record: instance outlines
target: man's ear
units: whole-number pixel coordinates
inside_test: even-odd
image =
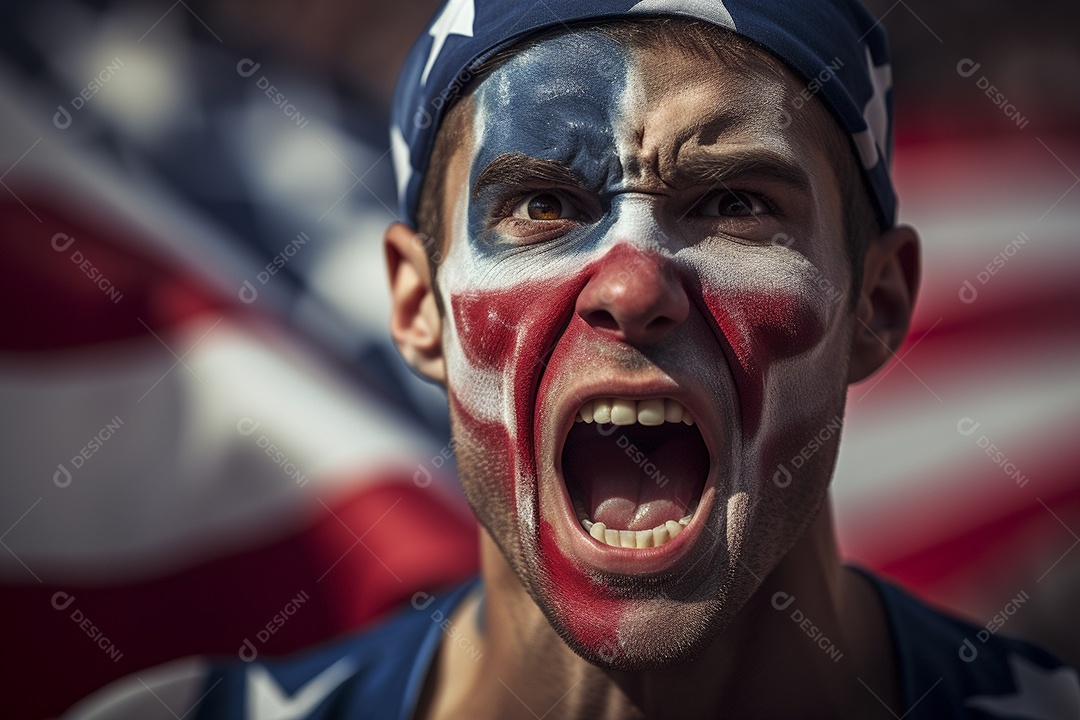
[[[886,231],[869,244],[864,260],[862,285],[856,305],[848,380],[849,384],[861,381],[881,367],[900,347],[909,329],[919,282],[920,268],[919,237],[910,226],[897,226]]]
[[[418,234],[405,224],[395,223],[387,229],[384,241],[384,248],[389,276],[392,306],[390,328],[392,336],[402,357],[415,370],[425,377],[441,384],[446,384],[446,371],[441,339],[442,320],[435,297],[424,236]]]

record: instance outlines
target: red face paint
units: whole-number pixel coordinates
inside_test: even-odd
[[[766,386],[770,370],[777,360],[795,356],[808,350],[820,341],[825,331],[824,322],[812,304],[793,293],[780,291],[770,293],[736,288],[718,289],[702,281],[702,298],[720,336],[724,337],[732,355],[731,368],[741,395],[741,409],[744,434],[752,437],[760,428]]]
[[[627,347],[574,314],[577,299],[591,279],[614,268],[671,261],[628,244],[618,243],[570,277],[523,282],[509,289],[473,289],[451,293],[449,299],[459,351],[456,362],[448,365],[455,430],[470,448],[472,466],[462,470],[472,481],[465,486],[479,514],[507,552],[518,553],[520,565],[528,569],[528,583],[546,602],[541,605],[568,642],[618,665],[621,633],[628,627],[640,634],[645,602],[656,603],[654,596],[610,585],[611,575],[599,572],[569,555],[554,524],[564,520],[541,514],[539,477],[555,477],[553,467],[538,468],[540,405],[556,398],[567,379],[589,374],[592,367],[580,364],[581,351],[551,353],[556,346],[601,349],[607,346]],[[709,366],[696,369],[698,375],[729,373],[739,394],[726,402],[737,402],[742,432],[730,428],[726,441],[750,456],[748,469],[762,481],[750,496],[778,509],[797,497],[809,501],[817,488],[805,488],[782,497],[780,487],[759,485],[772,478],[777,458],[789,458],[812,432],[814,422],[781,416],[765,417],[769,393],[776,394],[787,380],[772,377],[777,361],[795,358],[816,348],[825,336],[827,309],[810,292],[788,291],[766,292],[724,274],[720,280],[675,264],[699,317],[690,341],[695,347],[689,356]],[[729,564],[726,543],[716,546],[716,531],[701,540],[685,564],[692,564],[718,553]],[[725,481],[745,488],[748,481],[730,478]],[[549,498],[563,489],[548,487]],[[727,512],[722,503],[712,514]]]
[[[575,566],[557,546],[554,530],[545,520],[540,526],[539,543],[540,564],[549,581],[552,590],[551,595],[561,627],[570,637],[571,641],[590,649],[611,661],[617,662],[621,654],[617,631],[624,617],[633,607],[632,603],[618,597],[606,583],[594,581],[582,568]]]
[[[480,442],[489,468],[502,468],[497,477],[487,479],[501,487],[512,502],[510,510],[520,507],[519,493],[535,494],[536,468],[533,438],[533,413],[537,388],[547,356],[566,320],[568,307],[573,308],[573,300],[585,280],[586,272],[558,281],[525,283],[510,290],[472,290],[451,295],[450,303],[462,354],[473,369],[495,373],[500,381],[502,408],[512,407],[513,428],[507,425],[506,416],[481,418],[475,397],[464,398],[458,391],[451,391],[454,418],[470,436]],[[467,388],[475,394],[490,394],[493,388]],[[454,367],[450,367],[450,388],[455,387]]]

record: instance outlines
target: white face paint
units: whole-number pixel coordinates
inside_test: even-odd
[[[678,661],[699,649],[724,627],[811,522],[825,495],[835,456],[835,438],[807,452],[806,445],[843,412],[848,359],[850,263],[844,250],[835,177],[825,154],[775,110],[785,93],[798,92],[798,84],[704,65],[697,56],[629,50],[597,31],[580,31],[544,42],[513,57],[480,84],[473,96],[471,137],[450,162],[459,191],[447,220],[450,238],[438,282],[448,317],[444,340],[451,408],[463,485],[479,516],[553,626],[578,653],[595,662],[632,668]],[[574,422],[581,408],[610,397],[637,411],[637,424],[616,427]],[[638,532],[654,547],[616,547],[592,538],[578,516],[609,519],[610,529]],[[695,423],[646,424],[641,408],[660,399],[673,402]],[[650,523],[678,520],[685,511],[692,517],[677,534],[649,534]],[[792,480],[773,481],[782,465]]]

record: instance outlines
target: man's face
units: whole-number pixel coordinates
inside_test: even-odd
[[[469,99],[470,131],[450,159],[445,208],[446,255],[438,271],[438,290],[446,313],[443,336],[449,398],[462,482],[478,516],[551,624],[576,652],[593,662],[626,668],[657,666],[685,660],[721,631],[814,519],[823,501],[835,457],[849,364],[851,268],[844,246],[837,181],[820,139],[781,111],[802,87],[793,77],[731,70],[684,52],[629,50],[596,30],[585,30],[551,39],[513,57],[483,81]],[[825,112],[811,103],[798,112],[821,114]]]

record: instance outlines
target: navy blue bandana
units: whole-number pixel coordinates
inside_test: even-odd
[[[892,149],[892,80],[885,30],[857,0],[620,0],[543,0],[534,3],[517,0],[448,0],[410,51],[398,80],[392,112],[391,141],[401,219],[415,227],[420,188],[438,129],[445,111],[474,77],[475,69],[493,54],[542,31],[583,21],[656,16],[679,16],[700,19],[732,31],[759,44],[792,68],[808,83],[798,98],[806,102],[816,95],[850,135],[880,220],[885,228],[895,224],[896,198],[889,173]]]

